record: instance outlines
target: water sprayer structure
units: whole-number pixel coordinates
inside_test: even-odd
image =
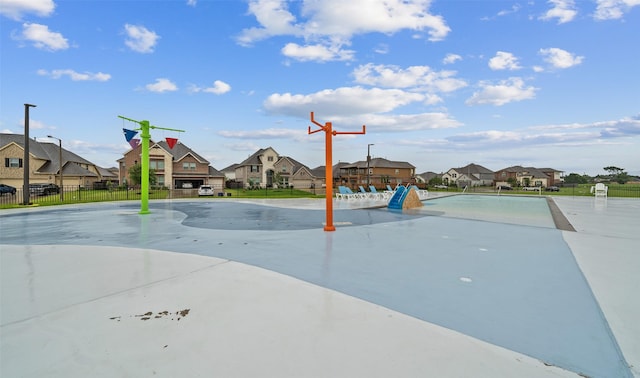
[[[166,128],[150,125],[149,121],[145,120],[139,121],[118,115],[121,119],[136,123],[141,127],[133,130],[122,129],[128,142],[131,142],[133,137],[138,133],[135,130],[141,131],[141,164],[141,208],[138,214],[149,214],[149,209],[148,205],[149,199],[149,153],[150,129],[156,129],[180,132],[184,132],[184,130]],[[132,148],[138,147],[137,145],[131,144]],[[176,139],[173,143],[177,142]]]
[[[313,134],[321,131],[325,131],[325,177],[326,189],[325,193],[326,203],[326,223],[323,231],[335,231],[335,227],[333,224],[333,183],[332,160],[332,137],[339,134],[366,134],[366,126],[362,125],[362,131],[354,132],[340,132],[332,130],[332,122],[327,122],[323,125],[315,121],[314,116],[314,112],[310,112],[310,118],[311,122],[320,128],[312,131],[310,125],[308,128],[308,134]]]

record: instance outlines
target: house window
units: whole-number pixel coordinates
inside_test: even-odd
[[[260,172],[259,167],[258,165],[251,165],[250,168],[250,172]]]
[[[268,156],[267,160],[270,162],[273,162],[274,159],[273,156]]]
[[[399,169],[395,169],[395,174],[399,174]]]
[[[23,164],[22,163],[22,159],[20,158],[5,158],[5,167],[12,168],[22,168]]]
[[[151,160],[150,163],[150,169],[159,170],[164,170],[164,160]]]
[[[287,171],[287,167],[288,166],[284,165],[282,167],[282,172],[286,172]]]
[[[183,170],[195,170],[196,168],[196,163],[194,162],[186,162],[184,163],[183,164]]]

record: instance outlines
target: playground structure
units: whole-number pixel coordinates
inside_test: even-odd
[[[325,190],[326,208],[326,221],[324,231],[335,231],[335,227],[333,223],[333,183],[332,160],[332,137],[339,134],[366,134],[366,126],[363,124],[361,132],[339,132],[332,129],[332,122],[327,122],[323,125],[315,121],[314,116],[314,112],[310,112],[310,121],[319,127],[319,129],[312,131],[310,125],[308,128],[308,135],[321,131],[325,131],[325,165],[326,167],[325,174],[326,192]]]
[[[150,129],[156,129],[180,132],[184,132],[184,130],[166,128],[150,125],[148,120],[139,121],[118,115],[121,119],[136,123],[140,125],[140,129],[129,130],[123,128],[125,138],[133,148],[137,147],[137,143],[133,137],[137,134],[137,130],[141,131],[141,163],[141,208],[138,214],[149,214],[149,160],[149,142],[151,137],[150,133]],[[171,148],[178,140],[174,138],[167,138],[167,142]]]
[[[413,208],[422,207],[421,197],[419,194],[419,189],[413,185],[409,185],[405,186],[399,185],[395,190],[391,198],[388,203],[388,208],[393,209],[401,210]]]

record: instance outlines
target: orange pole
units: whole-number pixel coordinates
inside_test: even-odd
[[[361,132],[337,132],[332,130],[332,122],[326,122],[324,126],[314,120],[314,112],[310,113],[311,122],[318,126],[319,129],[312,131],[310,125],[308,129],[308,134],[312,134],[321,131],[325,131],[326,134],[325,139],[325,154],[326,158],[325,163],[325,188],[326,210],[326,223],[324,229],[326,231],[335,231],[335,227],[333,223],[333,184],[332,161],[332,136],[339,134],[366,134],[366,127],[363,125]]]
[[[326,175],[325,179],[326,185],[326,190],[325,194],[326,200],[326,224],[323,231],[335,231],[335,227],[333,224],[333,185],[332,162],[332,123],[328,121],[325,125],[326,139],[325,137],[326,159],[325,166]]]

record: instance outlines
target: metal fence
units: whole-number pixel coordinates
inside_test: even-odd
[[[47,205],[113,201],[141,200],[141,188],[124,188],[120,187],[102,190],[88,189],[76,186],[65,186],[63,196],[59,193],[46,194],[30,193],[30,203],[36,205]],[[284,189],[263,188],[250,190],[241,188],[225,188],[227,189],[214,191],[214,197],[263,197],[284,198],[294,189]],[[149,199],[165,199],[198,198],[198,189],[180,189],[152,188],[149,192]],[[608,191],[608,197],[619,197],[640,198],[640,185],[610,185]],[[556,195],[585,196],[594,196],[590,192],[588,185],[565,186],[560,188],[560,192],[542,192],[543,194]],[[7,193],[0,195],[0,207],[11,207],[23,204],[23,195],[22,188],[16,188],[16,193],[12,195]],[[472,187],[465,192],[476,193],[493,193],[497,190],[492,187]],[[442,189],[428,187],[427,190],[440,191],[461,192],[461,189],[453,187]],[[510,193],[519,194],[539,194],[539,192],[529,191],[522,191],[517,188]],[[312,196],[323,195],[323,190],[310,189],[306,191]]]

